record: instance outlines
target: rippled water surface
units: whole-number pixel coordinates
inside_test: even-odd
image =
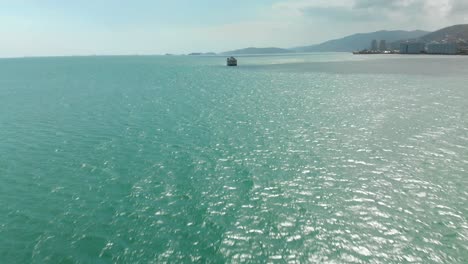
[[[240,68],[226,68],[222,57],[103,57],[8,59],[0,60],[0,263],[241,263],[468,263],[468,57],[354,56],[346,54],[303,55],[293,56],[239,57]]]

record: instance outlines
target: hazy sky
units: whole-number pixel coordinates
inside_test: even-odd
[[[195,51],[221,51],[252,46],[267,46],[290,47],[312,44],[358,32],[368,32],[383,29],[433,30],[454,24],[468,23],[468,0],[125,0],[0,0],[0,57],[58,55],[115,54],[144,54],[183,53]]]

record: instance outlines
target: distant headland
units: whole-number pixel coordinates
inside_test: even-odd
[[[204,53],[200,52],[196,52],[188,54],[190,56],[210,56],[217,55],[216,53],[212,52],[208,52]]]
[[[420,30],[409,31],[399,30],[389,31],[385,30],[368,33],[361,33],[355,34],[338,39],[327,41],[319,44],[290,48],[279,48],[275,47],[259,48],[253,47],[223,52],[217,54],[212,52],[206,53],[192,53],[187,55],[245,55],[282,54],[312,52],[345,52],[368,51],[372,51],[374,41],[383,40],[385,41],[386,50],[391,51],[388,53],[394,53],[400,50],[402,44],[407,43],[417,43],[424,46],[426,51],[428,45],[433,45],[432,48],[437,49],[451,48],[439,45],[451,45],[456,44],[457,50],[457,54],[463,53],[468,53],[468,24],[461,24],[448,27],[432,32]]]

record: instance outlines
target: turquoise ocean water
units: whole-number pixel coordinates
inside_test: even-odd
[[[420,56],[354,56],[347,54],[303,54],[291,56],[255,56],[239,58],[240,68],[227,68],[224,57],[144,56],[0,59],[0,263],[343,263],[468,263],[468,57]]]

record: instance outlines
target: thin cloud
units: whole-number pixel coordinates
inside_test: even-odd
[[[281,1],[273,6],[275,8],[289,10],[305,17],[313,18],[322,17],[327,17],[331,20],[346,21],[354,19],[359,20],[393,20],[404,19],[407,21],[417,21],[422,25],[430,20],[432,24],[445,21],[433,21],[437,19],[442,19],[446,21],[460,22],[467,17],[468,3],[466,0],[351,0],[339,1],[333,0],[329,1],[297,0]],[[451,17],[456,14],[456,17]]]

